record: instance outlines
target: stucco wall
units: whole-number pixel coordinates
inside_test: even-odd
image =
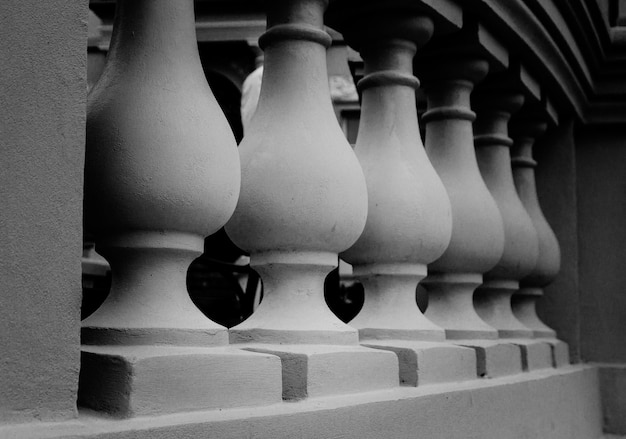
[[[614,363],[626,363],[626,291],[626,126],[612,126],[590,127],[577,133],[577,187],[579,214],[580,282],[581,312],[581,342],[582,358],[587,361]]]
[[[0,84],[2,91],[0,102],[0,412],[0,422],[18,422],[33,419],[60,419],[74,416],[79,362],[79,317],[81,292],[82,202],[86,76],[87,2],[60,0],[2,0],[0,9]]]
[[[626,214],[626,127],[618,125],[587,127],[578,131],[576,138],[578,216],[579,220],[580,288],[581,355],[584,361],[599,363],[601,388],[604,411],[604,428],[607,433],[626,434],[626,421],[624,414],[626,403],[626,324],[626,226]]]

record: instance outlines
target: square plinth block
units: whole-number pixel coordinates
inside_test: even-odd
[[[552,367],[564,367],[570,365],[569,351],[569,347],[567,343],[558,339],[554,338],[538,338],[537,341],[541,341],[550,345],[550,349],[552,353]]]
[[[470,348],[443,342],[425,342],[401,340],[363,340],[360,345],[377,349],[392,351],[398,356],[399,363],[400,383],[407,386],[419,386],[431,384],[471,380],[477,378],[477,363],[475,350]]]
[[[522,356],[522,367],[524,371],[533,371],[533,370],[549,368],[553,367],[553,358],[551,346],[547,343],[539,340],[515,339],[506,339],[506,341],[517,345],[521,348]]]
[[[273,404],[281,401],[281,363],[278,357],[267,354],[260,354],[227,347],[199,348],[195,347],[131,346],[83,346],[81,353],[81,365],[78,400],[80,406],[125,418],[188,411]]]
[[[555,368],[564,367],[570,365],[569,347],[567,343],[562,341],[555,338],[539,338],[535,340],[550,344],[552,359],[552,366]]]
[[[495,340],[475,340],[453,340],[454,344],[475,349],[477,361],[477,376],[485,378],[493,378],[521,373],[523,370],[522,355],[521,348],[517,345],[511,343]]]
[[[282,379],[283,399],[292,400],[331,395],[375,391],[399,386],[398,371],[399,367],[396,355],[391,352],[357,346],[333,345],[281,345],[256,344],[245,345],[245,349],[255,352],[268,353],[278,356],[282,361]]]

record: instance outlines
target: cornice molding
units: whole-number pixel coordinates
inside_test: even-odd
[[[571,112],[584,123],[607,123],[626,122],[626,72],[626,46],[619,45],[610,37],[615,28],[610,29],[596,1],[592,0],[520,0],[512,1],[490,0],[464,0],[465,9],[469,11],[497,36],[500,41],[507,41],[506,47],[540,83],[546,99],[553,101],[561,114]]]
[[[538,83],[542,102],[551,102],[561,118],[573,116],[585,123],[605,123],[626,122],[626,27],[611,27],[607,12],[600,7],[597,0],[386,0],[401,8],[418,8],[431,15],[435,23],[435,40],[440,36],[466,28],[470,22],[478,23],[478,42],[492,59],[503,68],[520,63],[525,72],[527,93],[536,97]],[[199,41],[223,41],[244,40],[253,43],[264,30],[263,2],[256,0],[196,0],[197,28]],[[333,11],[338,11],[345,18],[350,7],[366,8],[377,3],[373,0],[335,0],[330,3],[328,21],[331,26],[337,18]],[[115,0],[90,0],[90,6],[103,20],[104,42],[107,28],[112,18]]]

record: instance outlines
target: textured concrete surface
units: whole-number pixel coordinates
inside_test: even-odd
[[[523,370],[532,370],[552,367],[554,363],[554,359],[552,350],[552,346],[548,343],[540,340],[529,340],[509,339],[507,341],[520,347],[522,355],[522,364]]]
[[[626,319],[623,314],[626,309],[626,295],[623,288],[626,283],[625,263],[626,259],[626,173],[623,168],[626,161],[625,129],[623,125],[596,127],[581,131],[576,140],[576,160],[580,258],[579,262],[581,326],[581,356],[584,361],[620,363],[626,363],[626,344],[623,339],[626,332]]]
[[[590,367],[574,366],[558,370],[551,369],[490,380],[477,380],[460,383],[419,387],[400,387],[392,390],[337,397],[314,398],[298,402],[281,403],[264,407],[178,414],[158,417],[145,417],[122,421],[100,418],[84,412],[77,421],[0,430],[0,437],[15,439],[30,438],[152,439],[231,438],[310,438],[401,439],[405,438],[448,439],[511,439],[530,438],[553,439],[598,439],[602,437],[597,371]]]
[[[603,409],[604,430],[608,433],[622,434],[626,434],[626,417],[624,411],[626,404],[626,364],[608,364],[598,364],[600,380],[600,390]]]
[[[79,405],[121,418],[197,410],[220,409],[272,404],[281,401],[281,363],[276,356],[259,354],[231,348],[210,347],[206,348],[157,346],[83,346],[78,400]]]
[[[473,349],[448,343],[425,342],[402,340],[363,340],[361,344],[368,347],[392,351],[398,355],[400,380],[401,385],[415,386],[448,382],[464,381],[478,378],[477,369],[476,353]]]
[[[570,355],[569,348],[568,344],[560,340],[556,339],[547,339],[547,342],[551,345],[553,360],[553,367],[562,367],[570,364]]]
[[[79,361],[79,327],[81,290],[82,208],[86,82],[87,2],[20,0],[3,0],[0,9],[0,82],[1,86],[0,125],[0,322],[0,422],[61,419],[74,417]]]
[[[247,345],[247,349],[256,352],[268,353],[279,356],[282,362],[282,378],[283,400],[296,400],[305,398],[370,391],[397,387],[399,382],[398,373],[398,361],[395,355],[389,352],[358,346],[306,345],[268,345],[254,344]]]
[[[477,367],[477,373],[479,377],[491,378],[521,373],[523,369],[522,352],[521,348],[517,345],[505,341],[483,340],[473,340],[454,340],[455,344],[472,348],[476,351]]]

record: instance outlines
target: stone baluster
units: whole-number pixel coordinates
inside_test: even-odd
[[[353,265],[354,277],[364,285],[365,299],[363,309],[349,324],[358,329],[362,344],[396,352],[400,360],[401,383],[411,385],[476,378],[475,352],[468,348],[433,341],[445,341],[445,331],[426,319],[416,304],[416,286],[427,275],[427,265],[443,254],[450,240],[452,223],[450,205],[445,189],[425,153],[418,126],[415,91],[420,85],[413,73],[413,58],[417,49],[429,39],[433,29],[432,20],[415,12],[394,10],[385,4],[361,13],[357,6],[340,16],[348,19],[335,25],[343,34],[349,44],[359,51],[364,61],[364,77],[358,84],[362,97],[360,126],[355,149],[366,177],[369,209],[365,229],[358,241],[340,256]]]
[[[532,221],[538,236],[538,257],[537,262],[531,273],[521,280],[519,290],[513,296],[512,301],[513,311],[515,315],[524,325],[532,330],[535,337],[551,344],[553,366],[558,367],[569,364],[569,353],[567,344],[556,338],[556,332],[541,321],[536,312],[536,301],[543,296],[543,288],[555,278],[560,268],[560,255],[559,244],[553,231],[545,218],[538,200],[535,179],[535,168],[537,164],[533,157],[533,147],[536,139],[543,135],[547,127],[546,123],[537,117],[533,118],[514,118],[511,131],[514,142],[512,153],[512,160],[513,176],[518,195]]]
[[[260,273],[264,287],[264,298],[256,312],[247,320],[229,331],[232,343],[245,343],[249,349],[274,353],[283,358],[283,398],[293,399],[339,392],[353,392],[393,386],[398,384],[397,360],[393,353],[358,346],[358,332],[339,320],[325,304],[323,286],[325,277],[338,264],[338,253],[352,246],[364,229],[367,214],[367,196],[365,180],[357,158],[343,135],[332,108],[326,70],[326,49],[332,40],[323,27],[323,15],[328,0],[277,0],[269,3],[267,31],[258,42],[265,53],[265,65],[258,107],[239,149],[242,163],[242,188],[238,205],[226,229],[233,242],[250,253],[252,267]]]
[[[240,168],[235,139],[204,77],[197,50],[193,0],[118,0],[111,48],[103,74],[89,95],[87,113],[87,138],[85,176],[85,221],[96,237],[96,248],[110,262],[113,278],[111,292],[101,307],[83,322],[79,404],[123,417],[181,411],[270,403],[280,400],[280,360],[276,357],[222,347],[228,343],[227,330],[207,319],[193,304],[186,289],[186,274],[191,261],[202,253],[203,238],[222,227],[234,211],[240,187]]]
[[[430,46],[426,56],[418,57],[416,66],[424,81],[428,108],[422,119],[426,126],[425,146],[427,154],[446,188],[452,207],[452,235],[450,244],[442,256],[430,265],[427,279],[422,283],[428,291],[428,305],[425,316],[444,329],[447,338],[457,344],[473,347],[477,354],[479,376],[495,376],[519,372],[521,368],[521,353],[519,347],[497,341],[497,331],[478,316],[473,305],[474,290],[482,283],[482,275],[497,263],[503,252],[504,240],[502,220],[494,200],[481,177],[474,152],[472,123],[476,117],[470,106],[470,96],[475,84],[484,78],[489,68],[488,62],[471,47],[467,47],[459,40],[466,39],[463,35],[457,35]]]
[[[484,284],[476,290],[474,301],[477,312],[485,321],[498,330],[499,338],[512,339],[521,347],[523,370],[529,370],[550,366],[550,351],[547,343],[539,343],[528,340],[533,336],[532,331],[518,320],[512,312],[511,297],[519,288],[519,280],[528,275],[536,264],[538,252],[537,235],[532,222],[516,192],[511,167],[510,148],[513,142],[508,133],[508,123],[512,114],[521,108],[525,97],[516,91],[512,81],[492,79],[490,83],[482,87],[471,99],[478,116],[474,125],[475,135],[474,140],[479,168],[484,180],[498,207],[504,224],[504,251],[496,266],[484,275]]]

